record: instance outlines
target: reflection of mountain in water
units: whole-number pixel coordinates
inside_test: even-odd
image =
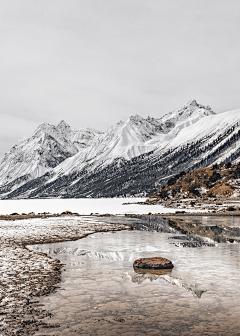
[[[123,256],[121,253],[115,252],[105,252],[90,250],[85,250],[77,248],[64,247],[60,247],[55,249],[49,248],[50,249],[43,251],[46,253],[56,255],[71,254],[69,255],[82,256],[93,257],[101,259],[106,259],[118,261],[122,261],[123,260]]]
[[[183,288],[188,291],[196,298],[201,298],[202,294],[205,292],[207,292],[207,290],[199,289],[198,290],[197,285],[190,285],[182,283],[180,279],[174,278],[171,277],[167,275],[159,276],[162,277],[160,278],[180,288]]]
[[[124,217],[104,217],[103,221],[107,223],[116,224],[116,225],[121,224],[132,225],[134,230],[147,231],[178,234],[178,236],[172,238],[180,241],[175,243],[176,246],[189,247],[214,246],[214,242],[221,243],[229,242],[232,243],[240,243],[240,221],[239,217],[234,218],[228,217],[221,218],[221,217],[200,216],[182,217],[181,216],[165,218],[161,216],[128,215]]]
[[[135,230],[146,231],[151,231],[165,233],[169,233],[178,234],[178,236],[169,237],[172,239],[180,240],[180,242],[176,242],[175,245],[180,247],[194,247],[211,246],[215,245],[213,241],[209,238],[201,237],[198,235],[185,232],[184,234],[180,236],[179,233],[181,233],[181,228],[176,225],[176,226],[171,225],[171,221],[160,216],[146,216],[130,215],[125,218],[121,218],[120,221],[126,221],[127,219],[127,224],[131,224]],[[114,223],[114,218],[113,220],[109,220],[110,224]]]
[[[124,273],[123,277],[130,277],[130,278],[133,283],[136,283],[140,284],[147,280],[151,281],[151,282],[158,279],[162,279],[166,281],[171,284],[180,288],[183,288],[192,294],[195,298],[199,298],[200,299],[203,293],[208,291],[207,290],[198,288],[198,286],[196,285],[192,285],[186,284],[181,281],[181,279],[175,278],[167,274],[164,274],[160,275],[156,274],[150,273],[143,272],[142,275],[139,270],[136,274],[136,272],[128,272]],[[171,271],[171,270],[167,271],[170,275]]]
[[[240,222],[239,217],[234,218],[228,217],[220,218],[216,217],[216,218],[211,217],[187,216],[183,217],[179,216],[174,218],[173,217],[168,219],[168,224],[173,228],[184,234],[189,237],[191,236],[198,237],[196,241],[199,242],[203,238],[207,244],[207,239],[219,243],[227,243],[225,242],[234,243],[240,243]],[[188,244],[185,245],[188,246]]]
[[[211,239],[202,237],[192,234],[184,234],[186,235],[178,236],[174,236],[167,238],[169,239],[180,240],[180,242],[176,242],[175,245],[175,246],[190,247],[194,247],[211,246],[215,246],[215,244]]]
[[[130,217],[132,218],[139,219],[133,225],[133,226],[135,230],[152,231],[166,233],[176,233],[177,231],[173,228],[169,226],[168,221],[169,220],[164,219],[160,216],[134,216],[134,215]]]
[[[118,216],[112,217],[104,217],[103,221],[111,224],[132,225],[134,230],[147,231],[159,232],[168,233],[175,233],[179,232],[175,229],[169,226],[168,221],[167,219],[163,219],[163,217],[159,216],[145,216],[131,215],[127,215],[129,216],[122,217]]]

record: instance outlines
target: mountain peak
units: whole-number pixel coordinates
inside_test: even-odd
[[[136,114],[129,117],[130,122],[131,121],[138,122],[138,121],[142,121],[143,119],[140,115]]]
[[[161,123],[163,123],[170,122],[176,124],[176,122],[186,122],[190,120],[190,119],[196,121],[203,117],[211,115],[216,114],[211,108],[210,106],[205,106],[198,103],[195,99],[190,99],[187,104],[180,109],[175,111],[170,112],[166,114],[162,117],[156,120]]]
[[[191,106],[189,105],[194,106],[198,106],[199,105],[195,99],[192,99],[188,101],[187,106]]]
[[[61,121],[57,126],[56,128],[61,132],[64,133],[71,131],[71,127],[63,120],[61,120]]]
[[[53,126],[50,124],[45,122],[45,123],[42,124],[38,126],[36,130],[35,129],[35,133],[44,132],[48,132],[55,126]]]
[[[216,114],[211,108],[209,105],[205,106],[198,103],[197,102],[195,99],[190,99],[192,100],[189,100],[187,104],[183,109],[191,108],[196,109],[194,108],[200,109],[198,108],[207,110],[211,113],[209,114]]]

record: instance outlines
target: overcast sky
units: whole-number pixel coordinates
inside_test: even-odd
[[[240,108],[240,0],[69,0],[0,0],[0,111],[1,115],[0,132],[0,156],[23,138],[30,136],[39,124],[46,122],[57,125],[62,118],[73,128],[82,128],[89,127],[104,130],[121,119],[126,120],[129,116],[137,113],[144,117],[159,117],[168,112],[180,108],[194,97],[200,104],[209,105],[217,112]]]

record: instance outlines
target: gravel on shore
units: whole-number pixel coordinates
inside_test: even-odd
[[[51,258],[43,253],[26,249],[27,245],[47,243],[53,243],[63,241],[76,240],[93,233],[100,232],[116,231],[130,229],[132,227],[125,225],[115,225],[104,223],[95,217],[80,217],[68,216],[64,217],[57,217],[14,220],[0,220],[0,336],[15,335],[32,335],[40,328],[45,328],[58,327],[55,325],[47,324],[41,321],[47,316],[51,316],[51,314],[38,304],[37,297],[43,295],[47,295],[57,290],[57,285],[61,280],[61,268],[64,266],[57,260]]]

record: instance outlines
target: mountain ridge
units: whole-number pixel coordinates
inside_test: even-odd
[[[12,147],[9,152],[5,154],[0,163],[0,185],[11,182],[15,179],[21,178],[22,176],[27,175],[31,178],[35,178],[41,176],[59,164],[67,158],[76,154],[79,150],[79,148],[87,146],[89,141],[96,135],[92,132],[88,137],[84,135],[89,132],[85,130],[79,130],[75,140],[73,135],[77,132],[71,130],[70,126],[65,127],[65,134],[63,134],[59,128],[44,122],[43,124],[39,125],[31,137]],[[85,142],[82,146],[78,139],[84,138]]]
[[[6,184],[1,183],[0,194],[2,198],[30,198],[53,197],[107,197],[137,195],[149,195],[165,183],[167,177],[182,170],[204,167],[223,157],[224,161],[232,155],[232,158],[240,156],[239,150],[240,124],[240,110],[228,111],[217,115],[209,106],[205,107],[199,104],[195,100],[191,100],[181,109],[167,114],[159,119],[149,117],[145,119],[138,115],[131,116],[125,122],[121,121],[112,126],[105,132],[95,131],[90,129],[78,130],[72,130],[63,120],[56,126],[44,126],[52,131],[56,129],[71,147],[71,151],[65,159],[35,178],[24,176],[18,176],[22,184],[17,179],[15,185],[13,179]]]

